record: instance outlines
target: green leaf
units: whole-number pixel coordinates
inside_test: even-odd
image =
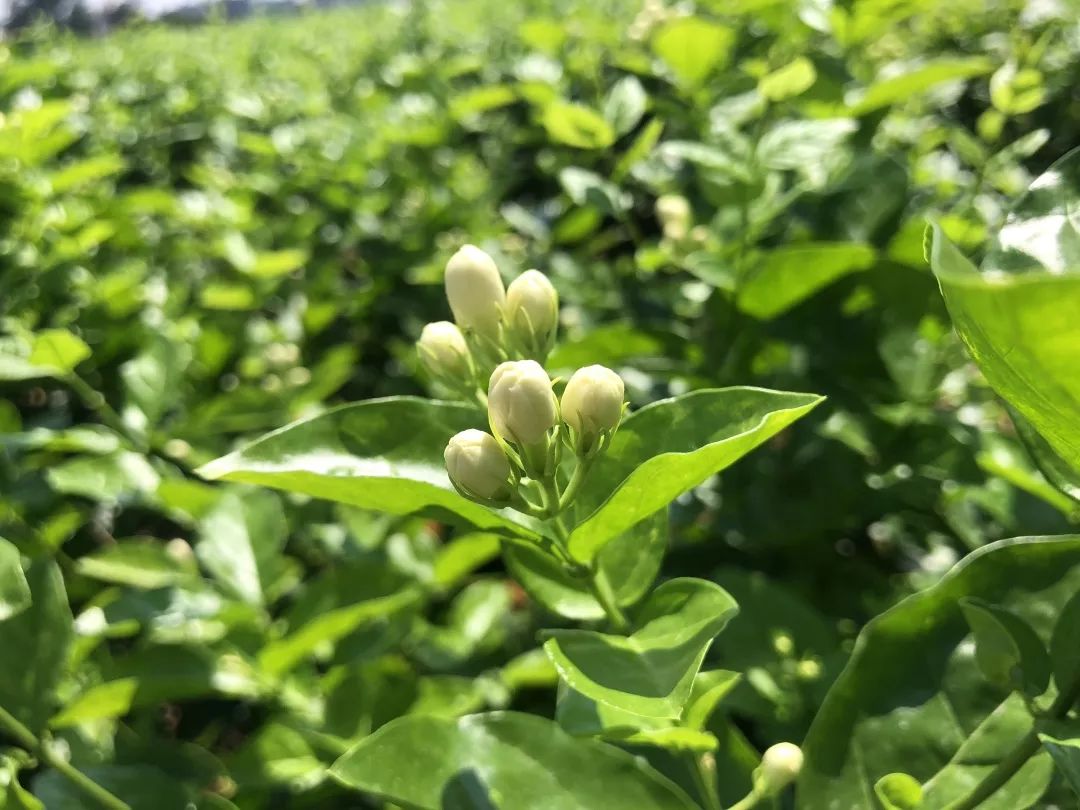
[[[602,548],[596,558],[598,568],[612,585],[617,603],[622,607],[631,606],[643,597],[654,581],[660,569],[668,540],[668,521],[665,513],[657,513],[621,534]],[[585,582],[568,574],[564,564],[533,544],[506,544],[504,558],[511,573],[530,595],[551,612],[568,619],[595,620],[605,618],[604,609]]]
[[[1039,734],[1039,739],[1046,751],[1050,754],[1059,772],[1064,776],[1075,793],[1080,797],[1080,739],[1058,739],[1046,734]]]
[[[614,129],[617,135],[624,135],[635,127],[644,115],[648,106],[648,97],[640,81],[635,76],[624,76],[612,87],[605,100],[603,110],[604,116]]]
[[[343,406],[274,431],[242,449],[204,465],[197,471],[205,478],[245,482],[396,514],[425,511],[436,516],[457,515],[480,528],[506,530],[530,537],[532,522],[511,511],[496,512],[462,497],[453,488],[446,476],[442,454],[449,439],[457,432],[482,425],[482,415],[473,407],[412,397],[392,397]]]
[[[804,742],[806,763],[799,779],[800,810],[825,810],[836,807],[873,810],[868,800],[877,779],[901,770],[924,783],[957,758],[930,805],[927,789],[927,810],[958,797],[957,786],[969,788],[1030,730],[1030,716],[1018,694],[1006,700],[1005,690],[988,687],[976,663],[959,600],[974,597],[1015,611],[1041,635],[1049,635],[1049,623],[1080,587],[1080,536],[1007,539],[978,549],[949,571],[937,584],[904,600],[872,621],[862,630],[847,666],[831,688]],[[1030,806],[1042,794],[1045,763],[1036,759],[1002,792],[1003,810]],[[966,730],[983,727],[985,732],[968,743]]]
[[[293,272],[303,267],[310,257],[305,249],[287,249],[277,251],[270,251],[258,253],[249,271],[251,275],[260,278],[276,278]]]
[[[562,101],[556,101],[546,105],[543,109],[540,119],[550,138],[556,142],[583,149],[603,149],[612,145],[616,138],[616,132],[608,122],[596,111],[581,104]]]
[[[664,24],[652,38],[652,51],[666,63],[679,83],[691,88],[699,85],[714,71],[728,62],[735,40],[735,33],[729,28],[699,17],[680,17]]]
[[[82,557],[75,563],[78,574],[99,580],[144,589],[155,589],[178,584],[197,578],[197,573],[193,566],[184,565],[175,557],[169,554],[160,542],[151,540],[131,540],[118,543],[100,552]]]
[[[1060,691],[1080,681],[1080,591],[1065,604],[1057,618],[1050,641],[1050,655],[1054,681]]]
[[[570,688],[588,698],[626,712],[646,717],[675,718],[680,716],[690,695],[694,680],[709,645],[738,609],[734,601],[722,588],[704,580],[682,578],[665,582],[649,595],[636,614],[630,636],[619,636],[585,630],[549,630],[544,647],[562,678]]]
[[[966,258],[951,244],[938,225],[934,223],[931,262],[956,330],[991,385],[1037,430],[1057,456],[1080,474],[1080,375],[1075,374],[1076,346],[1080,344],[1080,274],[1029,273],[980,275]]]
[[[514,810],[578,810],[595,807],[623,807],[638,810],[692,810],[695,806],[679,788],[637,758],[604,743],[572,738],[552,722],[536,716],[502,712],[474,715],[455,720],[411,715],[392,721],[362,741],[335,763],[330,773],[344,785],[423,810],[440,810],[447,807],[492,807],[512,802]]]
[[[229,593],[252,605],[265,605],[267,592],[281,572],[281,553],[287,537],[287,527],[279,498],[272,493],[256,491],[241,495],[234,493],[225,494],[215,507],[200,520],[201,537],[195,549],[199,561]]]
[[[922,802],[922,788],[919,782],[909,775],[904,773],[892,773],[881,778],[874,785],[875,794],[885,810],[919,810]]]
[[[96,458],[82,457],[53,466],[45,473],[50,486],[58,492],[70,495],[77,495],[97,501],[116,500],[139,493],[150,493],[156,490],[161,477],[143,455],[128,451],[121,451]]]
[[[823,399],[815,395],[788,393],[743,387],[702,390],[653,403],[630,415],[617,431],[608,450],[598,459],[578,500],[579,515],[585,516],[571,533],[568,544],[572,556],[588,564],[607,543],[643,519],[661,509],[684,492],[727,467],[817,406]]]
[[[758,83],[758,92],[766,98],[772,101],[782,101],[800,95],[811,87],[816,80],[817,74],[812,62],[805,57],[800,56],[782,67],[762,77]]]
[[[1080,275],[1080,231],[1076,217],[1076,208],[1080,201],[1080,149],[1076,149],[1057,161],[1043,174],[1036,179],[1010,210],[1004,224],[998,232],[980,268],[985,276],[999,273],[1022,274]]]
[[[404,589],[391,595],[370,599],[323,613],[284,638],[267,644],[259,654],[259,663],[262,669],[271,676],[279,676],[285,674],[314,652],[318,647],[337,642],[364,624],[413,607],[419,601],[419,593],[412,589]]]
[[[237,654],[215,652],[205,647],[156,646],[132,654],[115,662],[109,671],[110,680],[90,687],[69,701],[49,724],[55,728],[126,715],[133,707],[157,705],[164,702],[215,696],[237,699],[254,699],[262,694],[263,688],[255,670],[250,663]]]
[[[1009,755],[1021,740],[1032,733],[1033,725],[1029,710],[1019,695],[1013,694],[980,723],[958,749],[948,764],[923,784],[923,803],[919,810],[945,810],[960,796],[966,795],[972,788],[991,773],[997,763]],[[1022,810],[1036,805],[1046,790],[1053,775],[1053,763],[1047,754],[1039,752],[1020,765],[1014,774],[994,794],[979,805],[981,810]]]
[[[848,274],[867,269],[873,265],[876,255],[872,246],[854,243],[815,243],[775,249],[764,255],[746,282],[740,286],[737,297],[737,304],[741,310],[763,320],[775,318],[811,296],[819,290]]]
[[[469,574],[497,557],[500,550],[500,541],[497,535],[479,532],[474,532],[457,537],[439,550],[433,565],[433,574],[436,583],[448,589],[458,584]]]
[[[605,213],[614,215],[622,212],[628,208],[630,203],[629,195],[607,180],[592,172],[575,167],[566,167],[559,172],[559,182],[572,201],[579,206],[590,205]]]
[[[687,728],[702,730],[706,728],[710,717],[720,703],[740,681],[742,674],[727,670],[714,670],[706,672],[699,672],[695,680],[681,725]]]
[[[50,329],[30,335],[29,345],[21,345],[16,352],[14,344],[0,346],[0,380],[23,380],[44,377],[63,377],[69,374],[84,360],[90,357],[92,352],[84,341],[69,331],[62,329]]]
[[[0,622],[0,648],[3,652],[3,662],[0,666],[0,705],[36,734],[44,728],[54,709],[56,688],[63,674],[73,633],[72,618],[60,570],[52,560],[40,559],[34,561],[25,572],[32,600],[22,611]]]
[[[960,606],[975,638],[977,662],[987,679],[999,686],[1019,690],[1031,697],[1035,697],[1043,693],[1049,684],[1051,667],[1049,655],[1035,631],[1020,617],[1006,609],[975,598],[960,599]]]
[[[848,102],[848,107],[853,115],[861,116],[887,106],[913,98],[944,82],[961,80],[989,73],[994,67],[992,60],[982,57],[955,57],[935,60],[898,75],[874,83]]]
[[[129,805],[132,810],[188,810],[193,807],[196,799],[195,790],[155,767],[147,765],[100,765],[80,769],[92,780]],[[49,810],[87,810],[87,797],[71,782],[56,770],[48,770],[34,781],[34,793]]]
[[[10,619],[25,610],[32,602],[31,593],[22,567],[20,551],[11,543],[0,536],[0,622]]]

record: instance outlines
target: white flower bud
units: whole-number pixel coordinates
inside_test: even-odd
[[[689,231],[692,220],[692,212],[688,201],[684,196],[673,194],[667,194],[658,198],[655,205],[656,214],[661,224],[664,236],[677,241],[684,239]]]
[[[459,433],[451,438],[444,452],[444,459],[449,477],[461,489],[477,498],[493,500],[502,500],[508,497],[511,491],[510,476],[511,471],[510,464],[502,448],[493,436],[481,430],[471,429]]]
[[[546,355],[554,336],[558,320],[558,294],[548,278],[541,272],[531,269],[522,274],[511,283],[507,290],[506,308],[507,322],[510,328],[530,353]]]
[[[422,362],[431,374],[437,378],[452,378],[463,381],[471,373],[471,363],[469,350],[463,335],[456,325],[447,321],[428,323],[423,329],[417,345],[418,353]]]
[[[785,741],[772,746],[765,751],[756,777],[761,786],[761,790],[767,795],[774,795],[778,793],[795,780],[801,770],[804,758],[801,749],[796,745]]]
[[[615,430],[621,420],[624,400],[624,383],[615,372],[601,365],[594,365],[580,369],[574,373],[566,385],[561,401],[562,419],[577,433],[581,449],[587,452],[603,432]]]
[[[484,251],[472,245],[465,245],[452,256],[447,265],[445,275],[445,291],[457,325],[497,340],[506,296],[502,279],[493,259]]]
[[[488,393],[489,416],[494,431],[504,439],[525,446],[536,445],[545,439],[548,431],[558,423],[557,401],[551,387],[551,381],[547,373],[539,363],[531,360],[504,362],[495,369],[490,378]]]

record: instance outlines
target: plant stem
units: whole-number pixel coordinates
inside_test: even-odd
[[[755,789],[729,808],[727,810],[750,810],[756,806],[765,796]]]
[[[988,799],[1008,782],[1039,749],[1040,745],[1037,732],[1032,730],[1020,740],[1012,750],[966,795],[948,805],[946,810],[972,810]],[[1060,692],[1046,713],[1047,717],[1058,718],[1064,716],[1080,697],[1080,677],[1071,687]]]
[[[630,625],[625,615],[619,606],[615,594],[605,574],[600,568],[597,560],[590,567],[588,580],[590,588],[601,605],[614,628],[619,632],[625,632],[629,629]]]
[[[1039,748],[1040,744],[1036,732],[1032,731],[1027,734],[993,769],[988,775],[974,787],[970,793],[947,806],[947,810],[972,810],[989,798],[1009,781]]]
[[[715,771],[706,763],[706,754],[696,754],[690,753],[691,771],[695,785],[707,810],[722,810],[716,788]]]
[[[593,459],[592,458],[579,461],[579,462],[559,500],[558,505],[559,510],[562,511],[571,504],[587,475]]]
[[[18,744],[34,754],[42,761],[62,774],[85,795],[107,810],[131,810],[130,806],[81,772],[64,759],[56,754],[17,719],[0,706],[0,728],[16,740]]]

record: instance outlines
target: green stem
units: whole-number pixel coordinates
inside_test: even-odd
[[[1020,740],[1012,750],[966,795],[948,805],[946,810],[974,810],[1010,781],[1013,777],[1039,749],[1040,743],[1037,732],[1032,730]],[[1070,687],[1060,692],[1046,713],[1046,717],[1055,718],[1063,717],[1080,697],[1080,677]]]
[[[704,804],[705,810],[722,810],[722,808],[716,788],[715,770],[706,763],[705,754],[696,755],[691,752],[691,773],[698,792]]]
[[[76,393],[86,406],[96,412],[104,424],[122,436],[126,438],[141,451],[146,451],[148,447],[145,441],[140,437],[136,437],[117,412],[108,404],[103,395],[98,392],[76,373],[72,372],[65,378],[69,385]]]
[[[39,759],[62,774],[86,796],[108,810],[131,810],[129,805],[92,780],[61,757],[55,754],[48,746],[44,744],[24,725],[2,707],[0,707],[0,727],[25,748],[36,755]]]
[[[572,503],[585,479],[595,456],[588,459],[580,460],[559,500],[558,507],[559,511],[563,511]]]
[[[625,615],[619,606],[614,592],[605,574],[600,568],[597,561],[589,569],[588,583],[592,592],[604,610],[613,627],[619,632],[624,633],[629,630],[630,625]]]
[[[756,806],[766,796],[755,789],[732,806],[727,810],[750,810]]]

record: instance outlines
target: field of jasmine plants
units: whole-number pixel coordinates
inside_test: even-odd
[[[532,0],[413,0],[179,29],[145,23],[89,40],[38,27],[0,43],[0,810],[395,810],[1064,810],[1080,803],[1080,224],[1080,144],[1080,11],[1073,0]]]

